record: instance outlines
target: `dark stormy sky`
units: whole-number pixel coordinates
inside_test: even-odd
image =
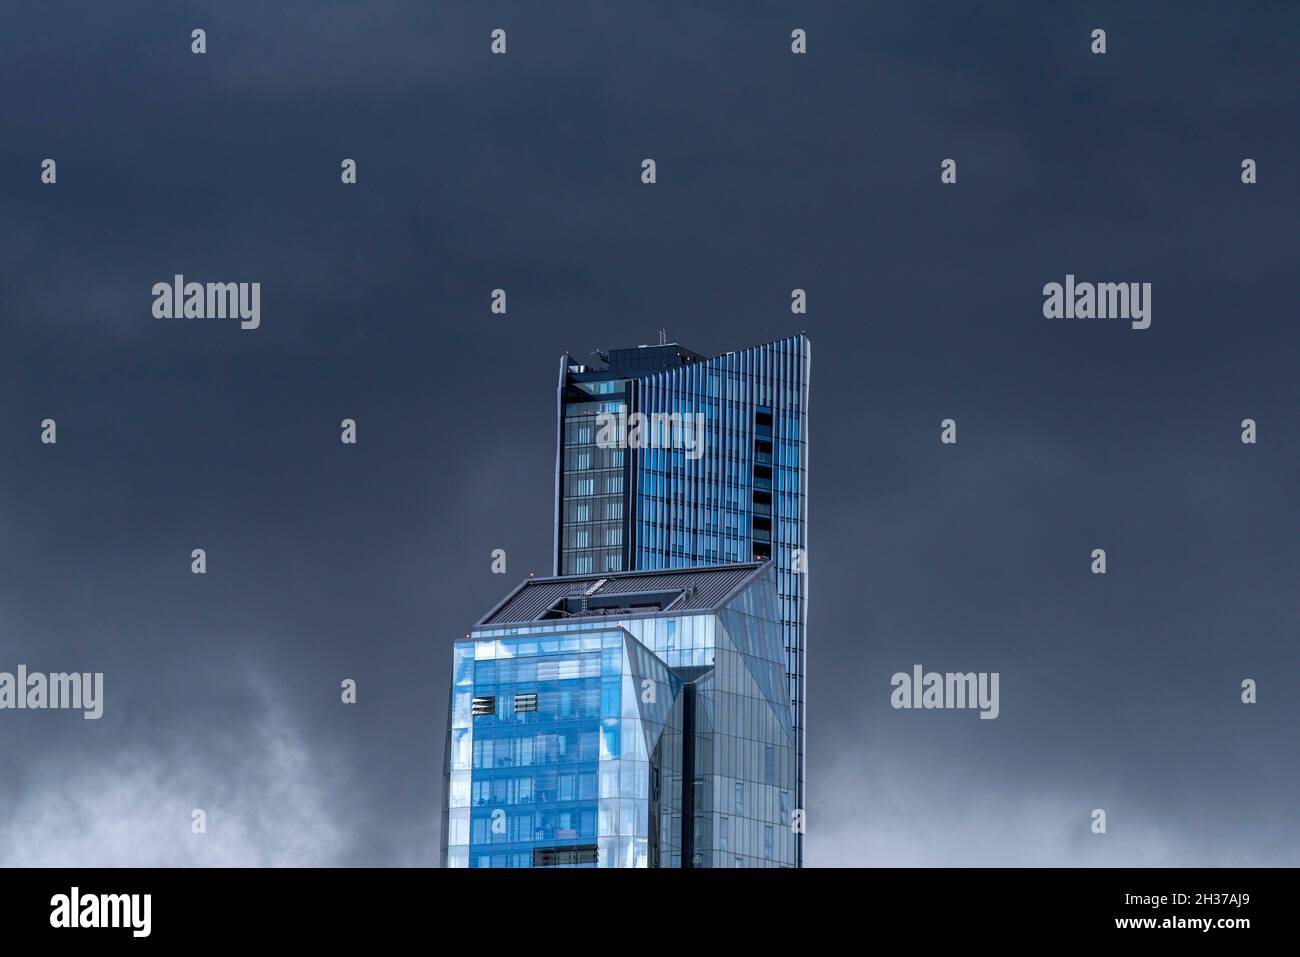
[[[1298,8],[1293,4],[434,3],[7,3],[0,29],[0,670],[105,672],[105,714],[0,711],[0,864],[435,864],[450,642],[528,571],[549,572],[556,357],[669,337],[711,355],[807,330],[812,340],[808,856],[809,864],[1300,864],[1297,434]],[[193,280],[262,282],[261,326],[151,318],[151,285],[179,273]],[[1001,715],[891,709],[889,677],[918,663],[937,671],[999,671]],[[1070,273],[1083,280],[1152,282],[1152,325],[1043,319],[1041,287]],[[508,315],[488,314],[492,288],[508,289]],[[809,315],[790,314],[791,288],[808,289]],[[508,55],[488,54],[492,28],[508,30]],[[489,574],[494,547],[508,550],[509,575]],[[339,443],[342,418],[358,420],[358,445]],[[359,184],[340,184],[342,158],[358,160]],[[1108,30],[1108,54],[1089,53],[1092,28]],[[808,31],[808,55],[788,52],[794,27]],[[1258,445],[1240,443],[1242,418],[1258,420]],[[958,444],[939,444],[944,417],[958,420]],[[1088,572],[1095,547],[1108,550],[1108,575]],[[207,29],[208,54],[190,54],[192,28]],[[189,573],[194,547],[207,549],[208,575]],[[1258,161],[1258,185],[1239,182],[1244,157]],[[190,834],[191,809],[208,812],[208,834]],[[639,183],[644,157],[658,161],[658,184]],[[58,445],[40,444],[43,418],[57,420]],[[958,184],[939,183],[945,157],[958,160]],[[356,679],[359,703],[342,705],[338,684]],[[1090,833],[1092,808],[1107,810],[1108,834]],[[57,185],[39,183],[43,158],[57,160]],[[1239,701],[1246,677],[1258,680],[1258,704]]]

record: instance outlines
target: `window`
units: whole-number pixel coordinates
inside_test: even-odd
[[[772,826],[766,826],[764,833],[764,859],[771,860],[773,856],[773,849],[774,831]]]
[[[744,813],[744,784],[738,781],[735,785],[735,812],[739,815]]]
[[[537,847],[533,849],[533,857],[532,862],[534,867],[542,867],[587,864],[595,864],[598,860],[598,845],[585,845],[562,846],[554,847]]]
[[[495,696],[483,696],[472,698],[472,715],[477,716],[491,715],[495,713],[496,701]]]
[[[765,748],[764,763],[765,783],[770,784],[774,784],[774,748],[770,746]]]
[[[729,820],[726,816],[720,817],[719,846],[722,851],[728,850],[729,836]]]
[[[514,709],[516,713],[535,712],[538,710],[538,698],[537,693],[524,693],[522,694],[516,694],[514,698]]]

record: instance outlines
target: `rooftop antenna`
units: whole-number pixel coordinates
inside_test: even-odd
[[[658,330],[659,336],[659,345],[663,346],[668,344],[667,337],[666,329],[662,328]]]

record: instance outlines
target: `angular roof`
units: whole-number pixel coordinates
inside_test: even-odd
[[[674,613],[720,609],[741,589],[764,574],[770,562],[758,562],[644,571],[526,579],[477,623],[475,627],[593,617],[607,617],[609,613],[598,610],[597,606],[619,605],[618,597],[642,596],[643,603],[660,604],[661,608],[647,607],[649,613]],[[574,599],[568,611],[556,612],[557,607],[565,604],[567,599]],[[585,611],[588,602],[593,608]]]

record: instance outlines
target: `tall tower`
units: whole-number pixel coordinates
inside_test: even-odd
[[[804,808],[807,569],[808,388],[811,362],[811,344],[803,334],[710,358],[671,342],[598,352],[591,365],[566,354],[561,359],[558,382],[554,567],[555,575],[588,575],[770,560],[774,565],[792,721],[797,743],[797,808]],[[703,426],[690,449],[661,441],[665,430],[650,428],[656,417],[679,416]],[[610,422],[615,422],[618,442],[609,442]]]

